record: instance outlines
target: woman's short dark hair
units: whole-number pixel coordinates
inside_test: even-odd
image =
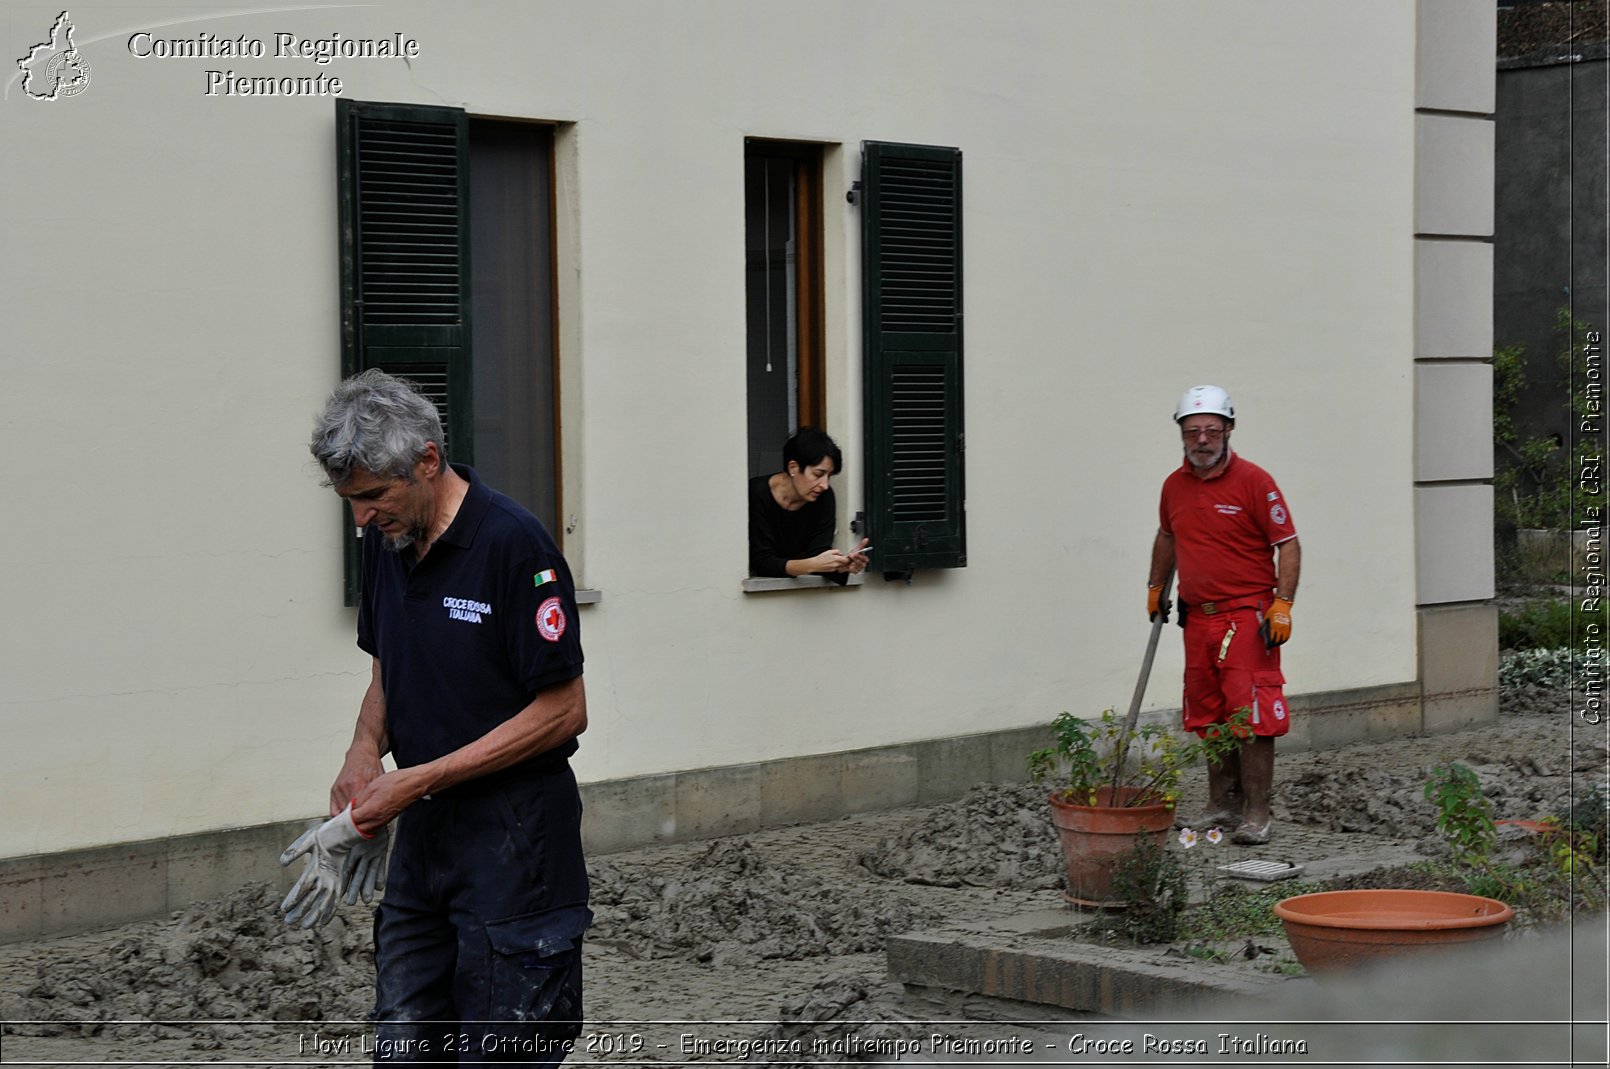
[[[842,454],[837,444],[823,431],[814,427],[806,426],[800,428],[783,446],[784,468],[791,462],[797,463],[801,471],[829,457],[833,462],[833,474],[841,474],[843,470]]]

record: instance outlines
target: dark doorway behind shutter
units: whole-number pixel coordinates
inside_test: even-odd
[[[552,196],[553,128],[546,125],[472,118],[469,122],[471,243],[473,247],[474,456],[482,481],[527,507],[556,538],[560,538],[558,367],[555,360]]]
[[[966,566],[962,353],[962,156],[959,149],[865,141],[862,180],[866,527],[874,546],[874,567],[890,572]]]
[[[375,366],[415,382],[441,409],[448,458],[473,463],[473,424],[469,335],[469,228],[467,224],[467,119],[460,109],[338,100],[337,109],[342,365],[343,377]],[[358,603],[361,532],[356,538],[349,511],[343,506],[346,605]]]

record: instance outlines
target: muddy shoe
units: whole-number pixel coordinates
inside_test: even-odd
[[[1261,845],[1269,842],[1271,821],[1266,821],[1260,825],[1255,825],[1249,822],[1243,823],[1233,832],[1231,839],[1233,843],[1244,845]]]
[[[1204,829],[1213,827],[1230,828],[1239,825],[1241,821],[1241,814],[1237,809],[1209,809],[1193,816],[1177,815],[1174,824],[1174,828],[1185,828]]]

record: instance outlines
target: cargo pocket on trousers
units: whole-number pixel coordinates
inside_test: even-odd
[[[1283,692],[1284,678],[1280,671],[1259,671],[1252,673],[1252,721],[1255,734],[1262,736],[1284,735],[1289,729],[1289,712]]]
[[[502,1022],[552,1022],[543,1034],[550,1040],[578,1036],[581,1026],[581,938],[592,921],[592,913],[585,905],[571,905],[505,919],[485,926],[491,951],[488,1020]]]

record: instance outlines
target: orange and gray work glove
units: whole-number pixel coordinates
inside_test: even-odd
[[[306,856],[306,863],[303,872],[282,903],[281,911],[287,924],[304,928],[323,926],[334,914],[338,900],[343,891],[352,896],[357,890],[349,881],[354,872],[353,855],[359,844],[373,842],[379,836],[367,836],[355,826],[350,804],[343,812],[301,835],[279,856],[280,865],[287,866],[298,857]]]
[[[1147,609],[1149,620],[1156,621],[1160,616],[1165,623],[1169,618],[1169,612],[1173,602],[1163,600],[1163,589],[1162,585],[1148,586]]]
[[[1265,616],[1263,628],[1266,647],[1271,649],[1284,643],[1290,639],[1292,624],[1291,619],[1292,601],[1281,598],[1276,598]]]

